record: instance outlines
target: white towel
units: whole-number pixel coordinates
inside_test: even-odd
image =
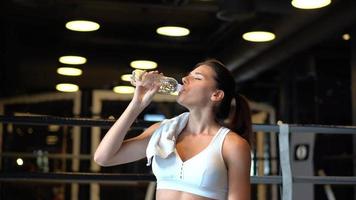
[[[162,121],[160,126],[152,135],[149,142],[146,150],[147,162],[147,166],[151,165],[151,163],[152,157],[156,155],[161,157],[162,158],[167,158],[175,149],[176,139],[177,137],[186,125],[189,117],[189,112],[185,112],[178,116],[173,118],[164,120]]]

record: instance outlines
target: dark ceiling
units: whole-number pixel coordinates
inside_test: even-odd
[[[62,82],[77,83],[83,89],[109,89],[120,82],[120,74],[131,72],[130,61],[137,59],[146,59],[158,61],[158,70],[178,79],[196,63],[207,57],[214,57],[222,60],[234,74],[238,83],[253,79],[297,53],[326,40],[335,43],[334,37],[339,36],[356,22],[356,4],[354,0],[335,0],[327,7],[315,10],[302,10],[292,7],[289,0],[239,0],[233,1],[199,0],[77,0],[2,0],[0,4],[1,36],[1,72],[1,88],[0,97],[4,97],[41,92],[55,91],[55,84]],[[79,77],[66,77],[56,74],[56,68],[63,65],[57,59],[63,55],[81,55],[87,58],[88,62],[82,66],[83,75]],[[259,43],[250,43],[240,38],[243,32],[255,29],[263,29],[275,32],[277,38],[273,42]],[[66,29],[65,24],[68,20],[83,19],[97,21],[102,27],[96,32],[74,32]],[[191,29],[191,34],[182,38],[175,38],[160,36],[155,33],[156,28],[163,25],[181,25]]]

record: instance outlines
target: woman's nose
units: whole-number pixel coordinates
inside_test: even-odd
[[[186,83],[188,82],[187,77],[183,77],[182,79],[182,83],[184,84],[188,84]]]

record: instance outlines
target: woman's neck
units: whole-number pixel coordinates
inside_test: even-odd
[[[192,133],[199,134],[211,134],[209,133],[215,132],[216,129],[220,127],[220,126],[216,121],[213,113],[212,110],[206,109],[207,110],[201,109],[192,109],[194,110],[190,110],[190,113],[188,123],[187,122],[186,130]]]

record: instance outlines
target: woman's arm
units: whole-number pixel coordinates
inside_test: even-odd
[[[143,111],[145,107],[150,104],[154,95],[159,89],[159,85],[144,85],[139,81],[135,82],[136,86],[135,92],[132,100],[120,117],[109,130],[104,137],[100,143],[94,155],[94,159],[97,164],[104,166],[108,166],[121,164],[130,162],[138,160],[145,157],[145,151],[150,137],[154,131],[158,128],[159,124],[155,124],[148,128],[143,133],[136,137],[123,141],[129,129],[139,114]],[[154,71],[143,74],[143,76],[152,76],[158,73]]]
[[[130,127],[137,117],[141,111],[140,111],[138,107],[130,103],[127,108],[121,116],[109,130],[104,137],[100,143],[94,155],[95,162],[102,166],[109,166],[121,164],[135,161],[141,159],[145,157],[145,152],[149,139],[152,134],[159,125],[158,123],[151,126],[138,136],[124,141],[124,139]]]
[[[246,140],[243,139],[235,133],[229,133],[226,138],[224,142],[223,151],[223,156],[228,169],[228,200],[250,200],[250,174],[251,156],[250,147]]]

